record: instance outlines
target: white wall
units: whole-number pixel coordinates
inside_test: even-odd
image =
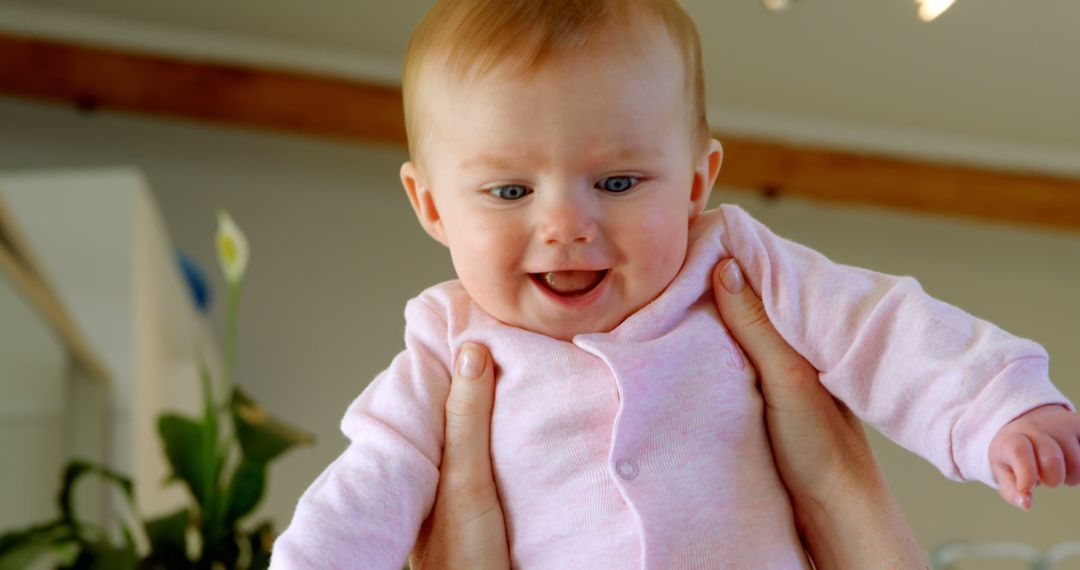
[[[266,513],[284,525],[300,492],[345,445],[336,425],[347,404],[401,347],[404,302],[430,284],[454,276],[446,253],[419,229],[398,184],[397,171],[405,150],[356,145],[110,114],[80,116],[66,109],[0,99],[0,170],[13,169],[129,164],[142,168],[158,198],[175,244],[201,260],[221,292],[213,251],[214,208],[228,207],[248,234],[254,252],[241,309],[238,379],[275,413],[317,433],[318,445],[293,453],[272,470]],[[1067,395],[1080,402],[1080,351],[1075,350],[1080,309],[1075,283],[1080,281],[1080,235],[1029,230],[861,209],[827,207],[789,199],[772,203],[730,195],[780,234],[807,243],[837,260],[889,272],[915,274],[933,294],[1043,343],[1052,353],[1052,374]],[[1080,490],[1038,491],[1034,513],[1022,513],[1003,504],[990,489],[949,482],[925,463],[888,443],[876,441],[879,456],[924,546],[955,538],[1019,539],[1043,546],[1079,536]],[[220,311],[213,324],[220,329]]]
[[[0,448],[5,456],[23,459],[11,468],[5,470],[5,482],[0,487],[0,533],[14,526],[53,517],[53,501],[67,452],[64,416],[69,375],[68,360],[63,346],[8,274],[0,266]]]

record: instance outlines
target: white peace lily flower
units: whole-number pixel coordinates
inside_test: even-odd
[[[229,284],[239,283],[245,272],[249,257],[248,243],[243,233],[226,211],[220,209],[217,213],[218,219],[218,229],[216,238],[219,261],[226,279]]]

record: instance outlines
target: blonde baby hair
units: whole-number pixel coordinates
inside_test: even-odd
[[[403,90],[406,127],[412,160],[421,161],[421,135],[418,93],[423,73],[430,71],[425,65],[437,61],[442,70],[454,77],[481,77],[495,69],[526,73],[537,68],[551,55],[567,53],[587,47],[590,41],[620,23],[630,26],[629,33],[640,32],[642,23],[661,22],[682,54],[693,148],[700,154],[706,150],[710,138],[705,109],[705,92],[699,35],[693,21],[676,0],[439,0],[417,26],[407,47],[404,65]]]

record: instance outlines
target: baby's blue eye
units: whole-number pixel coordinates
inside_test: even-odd
[[[505,185],[494,187],[488,190],[489,194],[502,200],[511,201],[519,200],[532,193],[530,189],[522,185]]]
[[[635,177],[631,176],[615,176],[602,179],[597,185],[597,188],[612,193],[622,193],[631,189],[636,186],[639,180]]]

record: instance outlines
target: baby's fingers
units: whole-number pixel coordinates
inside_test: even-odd
[[[1026,510],[1030,507],[1030,499],[1025,500],[1025,497],[1018,489],[1015,475],[1009,467],[1003,463],[992,463],[991,467],[995,480],[998,485],[998,491],[1003,500],[1010,504],[1014,505]]]
[[[1032,500],[1031,493],[1038,479],[1038,470],[1034,447],[1029,439],[1021,435],[1012,435],[993,442],[991,453],[991,467],[999,487],[999,492],[1006,501],[1025,510],[1031,509]]]
[[[1066,472],[1065,483],[1070,486],[1080,485],[1080,440],[1077,435],[1070,433],[1065,436],[1057,439],[1065,456],[1065,464]]]
[[[1049,487],[1057,487],[1065,481],[1066,472],[1064,452],[1058,442],[1048,434],[1042,433],[1029,436],[1034,445],[1039,467],[1039,479],[1041,483]]]

